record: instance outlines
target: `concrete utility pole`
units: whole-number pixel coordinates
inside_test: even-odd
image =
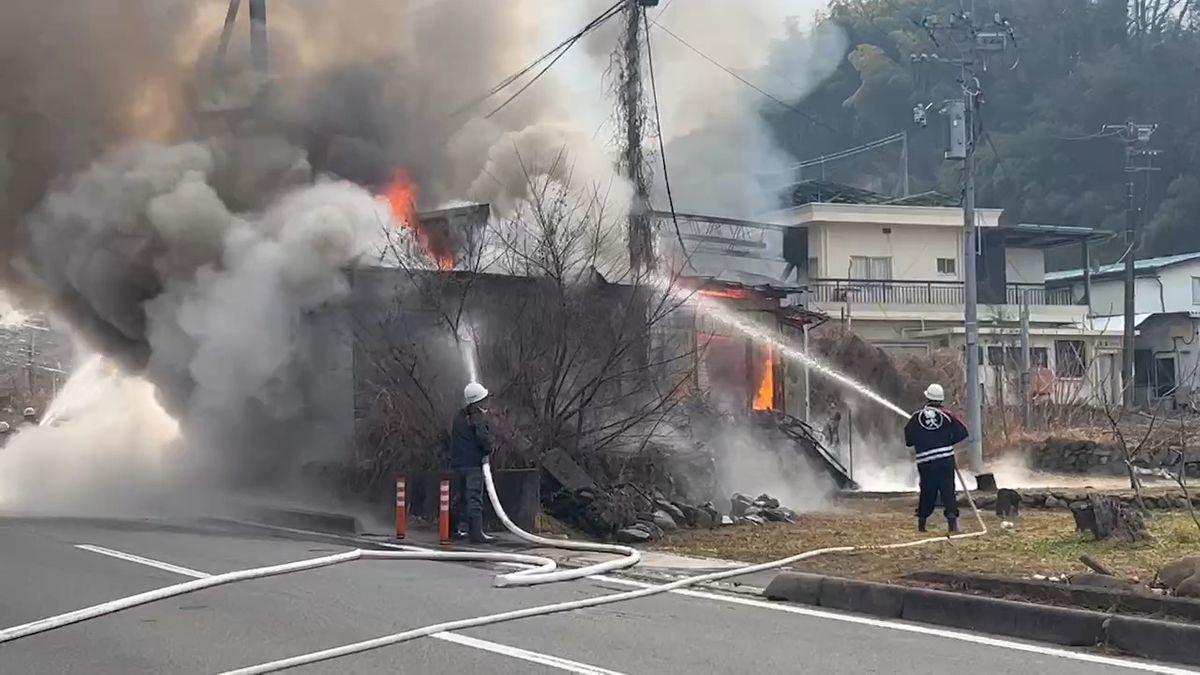
[[[1020,342],[1022,366],[1021,377],[1021,392],[1024,410],[1023,410],[1025,425],[1028,429],[1032,422],[1032,357],[1030,327],[1030,313],[1027,292],[1022,290],[1020,298]]]
[[[1151,166],[1136,166],[1135,158],[1143,156],[1151,158],[1159,153],[1146,147],[1158,125],[1127,123],[1104,125],[1101,134],[1117,136],[1125,145],[1126,207],[1124,270],[1124,330],[1122,350],[1122,402],[1126,411],[1134,407],[1134,386],[1135,308],[1135,267],[1137,252],[1136,228],[1139,210],[1135,204],[1134,175],[1139,172],[1156,170]]]
[[[641,69],[643,15],[647,6],[657,5],[657,0],[625,0],[626,4],[624,41],[621,46],[622,64],[620,87],[620,103],[624,137],[623,170],[635,189],[628,220],[628,241],[631,270],[635,277],[654,267],[652,229],[649,213],[649,183],[645,171],[643,146],[646,109],[643,100],[644,90]]]
[[[936,16],[925,17],[920,23],[933,43],[940,47],[939,36],[950,41],[961,55],[957,58],[949,58],[935,54],[912,55],[913,63],[936,63],[957,66],[960,71],[961,99],[947,101],[942,111],[950,120],[949,146],[945,154],[946,159],[963,161],[964,271],[964,320],[967,424],[969,433],[969,463],[981,490],[994,490],[996,486],[993,475],[986,472],[982,457],[983,413],[980,368],[982,361],[978,331],[978,281],[977,277],[978,233],[975,211],[975,153],[979,134],[978,109],[982,101],[981,85],[975,69],[980,66],[986,67],[988,57],[1002,56],[1011,48],[1016,48],[1016,38],[1010,22],[997,14],[989,24],[977,24],[973,12],[964,9],[943,22]],[[914,122],[920,116],[915,108]]]

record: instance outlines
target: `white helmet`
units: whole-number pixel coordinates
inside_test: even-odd
[[[0,421],[0,433],[7,433],[12,429],[9,423],[5,421]]]
[[[945,398],[945,393],[943,388],[940,384],[932,383],[924,390],[924,395],[927,400],[937,402],[943,402]]]
[[[23,414],[24,417],[32,417],[36,415],[36,410],[32,407],[28,407],[24,409]]]
[[[471,382],[464,388],[464,399],[468,405],[479,403],[489,396],[489,392],[484,386],[477,382]]]

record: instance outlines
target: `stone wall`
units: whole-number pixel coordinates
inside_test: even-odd
[[[1068,509],[1070,504],[1087,500],[1087,495],[1095,490],[1081,489],[1064,490],[1060,489],[1020,489],[1021,508],[1052,509]],[[1149,488],[1143,490],[1143,501],[1148,509],[1159,510],[1185,510],[1188,506],[1188,500],[1179,489]],[[990,511],[995,507],[996,495],[977,495],[977,504],[982,511]],[[1132,491],[1115,491],[1104,490],[1099,493],[1116,495],[1124,503],[1133,503],[1136,497]],[[1195,507],[1200,508],[1200,494],[1191,494],[1191,501]],[[968,505],[964,494],[959,496],[960,507]]]
[[[1126,473],[1120,446],[1107,442],[1052,437],[1026,447],[1025,452],[1032,470],[1050,473],[1072,473],[1110,475],[1120,475]]]

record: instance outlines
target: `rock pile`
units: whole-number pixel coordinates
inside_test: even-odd
[[[747,523],[761,526],[767,522],[795,522],[795,512],[788,508],[781,506],[778,500],[765,494],[753,499],[736,492],[731,498],[731,519],[734,524],[740,524]]]
[[[695,505],[670,500],[656,490],[642,490],[630,484],[608,490],[597,488],[557,491],[544,505],[546,512],[558,519],[600,539],[613,540],[623,543],[644,543],[659,540],[666,533],[686,528],[703,529],[714,528],[721,524],[721,515],[711,502]]]

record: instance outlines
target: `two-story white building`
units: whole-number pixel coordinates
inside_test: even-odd
[[[697,256],[719,256],[742,271],[788,281],[807,290],[801,302],[844,322],[864,338],[892,352],[924,352],[941,348],[965,348],[962,210],[945,196],[932,193],[900,199],[852,187],[819,181],[807,181],[794,188],[792,207],[760,219],[774,224],[719,232],[696,230],[689,221],[682,224],[680,235]],[[1018,400],[1020,373],[1020,307],[1023,299],[1028,304],[1035,394],[1061,402],[1111,401],[1120,391],[1120,331],[1088,325],[1088,304],[1067,289],[1046,287],[1044,250],[1063,245],[1085,245],[1096,236],[1091,228],[1036,225],[1000,225],[1000,209],[977,209],[980,238],[978,258],[980,342],[985,354],[985,394],[993,400]]]
[[[1200,251],[1170,256],[1144,259],[1135,261],[1134,307],[1136,331],[1134,358],[1135,362],[1135,397],[1140,403],[1151,404],[1163,399],[1182,405],[1196,406],[1200,395],[1200,347],[1196,340],[1200,334]],[[1068,292],[1078,301],[1090,300],[1091,326],[1110,331],[1124,331],[1124,263],[1120,263],[1089,270],[1082,268],[1046,274],[1047,286],[1057,292]]]

